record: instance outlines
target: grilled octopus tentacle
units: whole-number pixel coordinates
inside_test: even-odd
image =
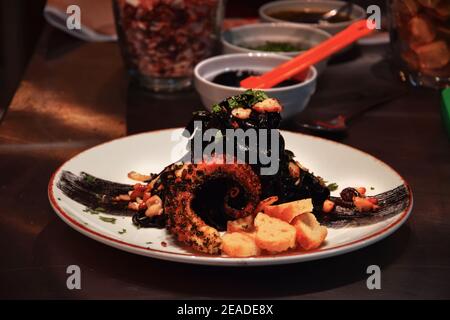
[[[195,196],[196,190],[201,187],[207,182],[216,179],[224,178],[233,180],[243,189],[246,194],[246,204],[241,208],[234,208],[226,202],[226,197],[224,200],[224,209],[226,214],[231,218],[235,219],[253,214],[260,199],[261,187],[259,179],[248,164],[227,164],[212,162],[203,162],[199,164],[186,164],[175,173],[177,177],[166,194],[164,206],[165,212],[168,216],[168,230],[176,236],[178,240],[199,251],[211,254],[219,254],[222,241],[219,233],[217,229],[208,225],[193,208],[193,203]]]

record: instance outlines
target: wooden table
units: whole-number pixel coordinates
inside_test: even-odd
[[[345,298],[450,298],[450,145],[441,123],[438,91],[409,88],[397,81],[385,60],[386,47],[363,47],[347,56],[347,61],[335,61],[319,80],[318,89],[306,112],[296,120],[312,117],[328,117],[360,107],[381,94],[407,88],[407,95],[363,116],[353,124],[347,137],[339,139],[344,143],[367,151],[396,168],[413,187],[414,207],[410,220],[394,234],[381,242],[356,252],[319,261],[284,266],[249,268],[226,268],[195,266],[165,262],[126,253],[98,243],[74,231],[59,219],[50,207],[47,197],[47,184],[51,174],[60,164],[79,152],[100,142],[135,132],[184,125],[193,111],[201,107],[197,94],[192,91],[168,95],[147,93],[128,87],[117,45],[113,43],[81,43],[52,29],[47,29],[42,38],[20,86],[0,127],[0,197],[2,201],[0,212],[0,298],[274,298]],[[72,264],[80,265],[82,272],[82,290],[69,291],[66,287],[66,267]],[[382,272],[382,290],[368,290],[366,286],[366,267],[372,264],[380,265]],[[297,129],[294,121],[283,125],[292,130]]]

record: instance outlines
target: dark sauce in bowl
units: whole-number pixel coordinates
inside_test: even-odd
[[[233,70],[231,71],[226,71],[215,76],[212,80],[212,82],[221,85],[233,87],[240,87],[240,82],[246,78],[250,76],[258,76],[262,74],[251,70]],[[277,88],[295,85],[300,83],[298,80],[288,79],[273,87]]]
[[[267,13],[270,16],[277,19],[297,23],[307,23],[314,24],[319,22],[319,19],[328,11],[317,10],[316,8],[311,10],[286,10]],[[347,14],[338,14],[329,20],[330,23],[334,23],[347,22],[351,19]]]

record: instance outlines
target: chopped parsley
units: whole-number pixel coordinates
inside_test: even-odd
[[[214,104],[212,107],[212,112],[217,113],[221,112],[222,110],[222,109],[219,104]]]
[[[246,47],[249,49],[261,51],[278,52],[292,52],[304,50],[306,47],[299,44],[294,44],[286,42],[277,42],[267,41],[265,43],[251,47],[250,46]]]
[[[227,100],[229,107],[233,109],[238,107],[242,106],[241,101],[242,100],[237,98],[239,97],[232,97]]]
[[[121,235],[126,233],[127,231],[127,230],[123,228],[121,231],[118,231],[119,235],[120,233]]]
[[[233,108],[242,106],[247,107],[251,107],[255,104],[259,102],[261,102],[269,98],[265,92],[260,90],[254,90],[251,89],[247,90],[243,93],[239,95],[228,98],[227,101],[230,108]]]
[[[248,102],[249,106],[250,107],[259,102],[261,102],[269,98],[265,92],[260,90],[255,90],[249,89],[244,92],[243,95],[247,95],[250,98]]]
[[[101,207],[96,207],[98,208],[93,209],[86,207],[83,211],[83,212],[88,213],[95,215],[97,215],[97,214],[106,212],[106,210],[105,209]]]
[[[84,176],[84,180],[88,182],[88,183],[92,183],[96,181],[96,178],[90,175],[86,174]]]
[[[83,211],[83,212],[88,213],[95,215],[99,214],[99,212],[90,208],[85,208]]]
[[[264,91],[258,90],[249,89],[239,95],[233,96],[226,99],[219,104],[215,104],[211,107],[212,113],[219,113],[225,111],[225,108],[232,109],[239,107],[251,107],[255,104],[269,98]]]
[[[338,188],[339,187],[338,184],[334,183],[331,183],[327,185],[327,188],[331,191],[336,191]]]
[[[105,222],[115,224],[116,220],[116,218],[105,217],[103,216],[99,216],[99,219]]]

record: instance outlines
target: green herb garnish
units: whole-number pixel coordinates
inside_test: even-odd
[[[250,90],[247,90],[243,93],[239,95],[228,98],[227,101],[230,108],[233,108],[242,106],[251,107],[255,104],[269,98],[265,92],[264,91],[256,90],[248,89]]]
[[[99,216],[99,219],[105,222],[115,224],[116,220],[116,218],[105,217],[103,216]]]
[[[243,105],[240,102],[241,99],[238,99],[238,97],[232,97],[227,100],[228,104],[229,107],[233,109],[239,107]]]
[[[239,107],[251,107],[255,104],[269,98],[265,92],[259,90],[255,90],[249,89],[239,95],[233,96],[226,99],[219,104],[212,105],[211,109],[213,113],[220,113],[226,110],[223,108],[232,109]]]
[[[223,109],[219,106],[221,105],[215,104],[212,106],[212,112],[217,113],[221,112],[222,110]]]
[[[121,235],[126,233],[127,231],[127,230],[123,228],[121,231],[118,231],[119,235],[120,233]]]
[[[339,187],[338,184],[334,183],[331,183],[327,185],[327,188],[331,191],[336,191],[338,188]]]
[[[249,101],[249,107],[250,107],[259,102],[261,102],[269,98],[265,92],[264,91],[256,90],[249,89],[244,92],[244,96],[245,95],[252,97]]]
[[[90,175],[86,174],[84,176],[84,180],[88,182],[88,183],[92,183],[96,181],[96,178]]]
[[[299,44],[294,44],[286,42],[276,42],[268,41],[264,43],[259,45],[253,46],[246,46],[248,49],[261,51],[276,52],[293,52],[300,51],[306,49],[306,46],[303,46]]]
[[[96,207],[98,208],[92,209],[87,207],[82,211],[88,213],[95,215],[97,215],[97,214],[106,212],[106,210],[105,209],[101,207]]]
[[[83,211],[83,212],[88,213],[95,215],[99,214],[99,212],[90,208],[85,208]]]

